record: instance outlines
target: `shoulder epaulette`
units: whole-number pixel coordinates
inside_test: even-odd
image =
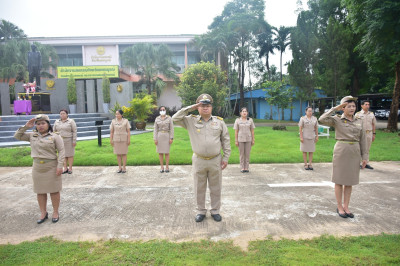
[[[338,117],[341,117],[341,115],[339,114],[335,115]]]
[[[53,134],[60,135],[60,132],[56,131],[52,133],[55,133]]]
[[[222,117],[216,116],[216,118],[222,121],[224,120]]]
[[[197,117],[197,115],[191,114],[191,117]]]

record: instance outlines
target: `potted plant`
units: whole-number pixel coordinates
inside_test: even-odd
[[[140,130],[145,130],[146,125],[146,121],[149,116],[156,107],[153,103],[153,99],[152,99],[151,95],[137,95],[136,97],[129,102],[134,114],[136,118],[136,122],[135,124],[137,129]]]
[[[110,100],[110,82],[109,78],[104,75],[102,82],[103,101],[103,107],[104,113],[107,113],[109,110]]]
[[[72,114],[76,113],[76,109],[77,97],[75,80],[72,75],[70,75],[67,85],[67,96],[69,104],[69,109],[71,114]]]

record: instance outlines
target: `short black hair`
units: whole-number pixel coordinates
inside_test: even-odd
[[[164,106],[160,106],[159,109],[160,112],[161,108],[163,108],[164,107],[166,111],[168,109]]]
[[[247,107],[242,107],[240,111],[241,113],[245,108],[248,113],[248,111]]]
[[[123,111],[123,110],[120,109],[116,111],[119,112],[122,116],[124,112]]]
[[[311,106],[307,106],[305,109],[306,112],[309,108],[312,109],[312,107]]]
[[[368,100],[363,100],[361,103],[361,105],[364,105],[367,101],[370,105],[372,103]]]

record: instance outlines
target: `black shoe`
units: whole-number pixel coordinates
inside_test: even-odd
[[[197,214],[195,218],[195,221],[198,222],[202,222],[206,216],[206,215],[201,214]]]
[[[309,169],[308,165],[304,165],[304,170],[309,170]]]
[[[126,173],[126,170],[122,170],[121,174],[122,173]]]
[[[57,218],[52,218],[52,222],[55,223],[59,221],[59,217]]]
[[[165,173],[169,173],[170,172],[168,168],[167,170],[166,168]]]
[[[244,170],[244,172],[248,173],[250,171],[248,170]]]
[[[245,170],[241,170],[241,173],[245,173]]]
[[[73,172],[68,170],[68,174],[73,174],[71,173]]]
[[[122,169],[121,169],[116,173],[122,173]]]
[[[312,166],[308,166],[308,170],[313,170],[313,167]]]
[[[63,171],[62,174],[65,174],[69,172],[68,168],[67,170]]]
[[[369,165],[368,163],[365,167],[366,168],[371,170],[375,169]]]
[[[337,212],[339,216],[343,218],[347,218],[348,216],[345,214],[347,213],[341,214],[338,210],[337,208]]]
[[[211,216],[213,217],[214,221],[219,222],[223,219],[222,218],[219,214],[212,214]]]
[[[350,218],[354,218],[354,214],[353,213],[349,213],[345,212],[345,215]]]
[[[48,220],[48,214],[46,211],[46,216],[42,219],[37,220],[38,225],[39,224],[43,223],[47,218]]]
[[[164,169],[163,169],[159,171],[161,172],[159,173],[164,173]]]

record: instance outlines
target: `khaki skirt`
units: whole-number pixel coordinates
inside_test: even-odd
[[[157,153],[162,154],[169,154],[170,150],[170,146],[169,141],[170,140],[169,136],[169,132],[164,132],[166,133],[160,132],[158,132],[158,144],[156,145],[156,149]]]
[[[65,157],[73,157],[75,152],[75,147],[73,147],[72,137],[68,137],[64,138],[64,137],[62,138],[64,143]]]
[[[360,147],[358,142],[353,142],[349,143],[337,141],[334,147],[333,156],[333,167],[332,182],[336,184],[351,186],[359,184],[360,165],[361,157],[360,151]]]
[[[128,152],[128,147],[129,147],[127,143],[127,141],[122,141],[124,142],[114,142],[114,154],[121,155],[126,155]]]
[[[34,158],[33,163],[32,173],[33,183],[33,189],[34,193],[41,194],[50,193],[54,193],[58,192],[62,190],[62,182],[61,175],[58,177],[56,173],[58,161],[55,158],[54,160],[46,159]]]
[[[315,152],[315,140],[313,139],[304,139],[303,142],[300,142],[300,150],[303,152]]]

